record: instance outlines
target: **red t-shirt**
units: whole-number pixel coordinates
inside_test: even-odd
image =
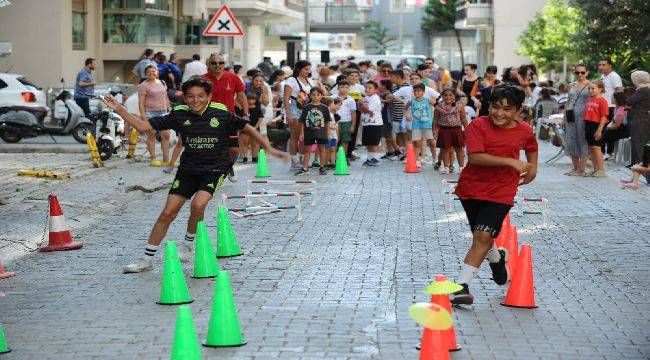
[[[477,118],[470,123],[465,132],[467,150],[467,154],[478,153],[484,153],[496,156],[519,159],[521,150],[537,152],[538,146],[531,126],[519,120],[516,127],[508,129],[500,128],[494,125],[489,115]],[[513,205],[520,178],[518,171],[508,166],[484,166],[469,164],[463,169],[454,193],[461,199],[470,199],[485,200],[502,204]]]
[[[597,98],[589,98],[585,106],[583,118],[585,121],[589,121],[599,123],[603,116],[607,117],[609,113],[609,108],[607,100],[603,97],[599,97]]]
[[[235,74],[225,70],[221,78],[217,80],[213,74],[209,72],[201,76],[210,81],[213,85],[211,92],[212,96],[211,101],[224,104],[230,112],[235,112],[235,101],[234,101],[236,93],[241,91],[245,91],[246,87],[240,77]]]

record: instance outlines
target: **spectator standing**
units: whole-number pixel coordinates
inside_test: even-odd
[[[587,87],[589,83],[587,66],[583,64],[579,64],[574,67],[574,71],[577,81],[568,93],[566,109],[564,115],[565,136],[566,148],[567,154],[571,157],[573,169],[564,174],[570,176],[581,176],[585,174],[586,165],[588,150],[585,135],[585,130],[583,116],[585,106],[589,97]]]
[[[257,67],[262,73],[264,77],[264,78],[268,80],[273,72],[274,68],[273,69],[273,64],[270,57],[264,57],[262,62],[257,65]]]
[[[301,122],[299,122],[305,106],[309,101],[309,95],[314,83],[310,78],[311,68],[311,64],[307,61],[301,60],[296,62],[291,76],[285,80],[284,91],[284,104],[286,119],[289,126],[291,135],[290,140],[289,147],[293,169],[302,169],[302,165],[299,163],[298,148],[298,140],[301,133],[303,131]],[[318,97],[322,98],[322,91],[318,94],[313,97]],[[329,110],[327,114],[329,117]]]
[[[158,74],[160,80],[164,82],[168,89],[173,89],[175,85],[175,81],[171,66],[168,63],[166,55],[160,52],[157,57],[157,62]]]
[[[632,164],[640,161],[643,157],[643,149],[644,145],[650,142],[650,74],[645,71],[634,71],[631,75],[631,80],[637,89],[635,93],[628,98],[627,102],[629,109],[628,115],[629,121],[629,128],[631,136],[631,143],[633,152],[632,157]]]
[[[603,83],[605,88],[604,96],[608,104],[610,112],[610,116],[613,116],[614,110],[614,93],[623,91],[622,82],[621,78],[613,69],[611,60],[608,58],[604,58],[598,61],[598,69],[602,74],[600,79]]]
[[[376,75],[374,76],[373,81],[379,84],[382,80],[389,80],[392,69],[392,67],[390,63],[389,62],[385,62],[384,64],[383,62],[380,68],[380,72]]]
[[[146,80],[147,78],[146,72],[146,68],[151,65],[158,65],[153,61],[154,53],[154,49],[147,48],[140,57],[139,61],[132,70],[133,74],[139,77],[139,83]]]
[[[598,82],[588,84],[588,89],[590,97],[586,103],[584,112],[585,130],[585,134],[591,156],[594,172],[582,176],[588,176],[601,178],[606,176],[604,168],[604,162],[601,147],[603,145],[602,138],[604,128],[608,121],[609,114],[609,110],[607,101],[603,96],[605,89],[603,82],[599,80]]]
[[[84,66],[77,75],[75,83],[74,96],[75,101],[83,110],[86,117],[89,118],[91,114],[89,103],[90,98],[94,93],[94,87],[97,83],[93,78],[92,73],[96,66],[96,60],[92,58],[87,58],[84,62]]]
[[[425,64],[430,68],[429,79],[433,80],[436,85],[436,90],[440,93],[442,89],[440,84],[441,80],[441,76],[440,69],[436,67],[435,61],[433,58],[429,57],[425,59]]]
[[[200,62],[200,54],[194,54],[191,61],[185,65],[183,74],[182,79],[182,83],[188,80],[194,76],[201,76],[207,73],[207,67],[205,63]]]
[[[174,80],[173,88],[176,89],[180,89],[181,87],[181,77],[182,79],[180,68],[178,64],[179,60],[179,58],[178,54],[174,53],[173,52],[170,56],[168,64],[169,67],[173,76]]]
[[[480,108],[480,102],[477,97],[480,92],[480,87],[482,79],[476,74],[477,65],[469,63],[464,65],[464,75],[459,83],[458,87],[458,91],[462,92],[472,101],[468,102],[477,109]]]
[[[235,111],[235,97],[242,112],[242,118],[246,120],[250,119],[248,106],[248,102],[245,92],[246,86],[240,77],[233,73],[225,71],[225,60],[219,53],[212,53],[208,60],[209,68],[207,74],[201,75],[212,83],[211,96],[211,101],[225,105],[228,111],[234,113]],[[228,146],[230,150],[231,158],[228,177],[231,182],[237,182],[233,167],[239,153],[239,149],[238,136],[237,132],[232,132],[229,137]]]
[[[491,65],[486,68],[484,78],[480,87],[479,92],[481,105],[479,111],[479,116],[485,116],[489,115],[489,111],[490,95],[493,87],[499,83],[498,79],[496,77],[498,69],[495,65]]]
[[[610,159],[613,155],[614,148],[617,141],[621,139],[630,137],[630,135],[627,124],[625,124],[627,113],[625,106],[627,100],[624,92],[616,92],[614,95],[614,102],[615,108],[613,117],[613,121],[609,123],[604,132],[603,137],[603,145],[601,149],[605,156],[604,160],[606,161]]]
[[[166,115],[172,110],[167,95],[167,86],[158,77],[158,68],[154,65],[150,65],[145,69],[147,76],[147,80],[142,82],[138,86],[139,112],[144,121],[157,117],[161,117]],[[164,130],[160,131],[161,139],[161,148],[163,156],[163,162],[158,161],[155,150],[156,132],[153,130],[147,133],[147,148],[151,156],[150,162],[151,166],[158,167],[162,166],[166,167],[169,166],[169,139],[170,137],[169,130]]]

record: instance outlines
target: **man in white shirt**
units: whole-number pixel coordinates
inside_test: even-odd
[[[419,84],[423,82],[421,74],[416,73],[412,73],[410,76],[411,83],[410,86],[405,86],[397,90],[394,95],[399,97],[404,100],[405,104],[410,102],[414,98],[413,91],[413,85]],[[437,100],[440,95],[437,91],[430,87],[426,86],[425,91],[424,98]]]
[[[614,103],[613,94],[616,92],[622,92],[623,90],[622,82],[621,78],[613,69],[611,60],[607,58],[602,58],[604,59],[599,60],[598,66],[598,70],[602,73],[600,80],[604,83],[605,89],[605,93],[604,95],[608,103],[610,110],[610,121],[613,114],[614,107]]]
[[[201,76],[207,73],[207,66],[203,63],[200,62],[200,55],[195,53],[192,57],[193,61],[186,64],[184,68],[184,72],[182,78],[182,82],[185,82],[193,76]]]

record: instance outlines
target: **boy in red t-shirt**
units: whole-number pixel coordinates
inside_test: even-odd
[[[478,117],[469,124],[465,133],[468,158],[468,164],[461,173],[455,192],[460,199],[467,216],[473,236],[473,242],[465,258],[458,282],[464,287],[459,292],[452,294],[451,302],[455,304],[473,304],[473,297],[469,291],[468,284],[485,258],[489,261],[494,281],[500,285],[506,284],[510,278],[506,266],[508,255],[505,250],[495,248],[494,239],[500,231],[503,220],[513,205],[518,185],[530,183],[535,177],[537,172],[537,143],[532,129],[527,123],[517,120],[526,94],[521,88],[506,84],[497,86],[492,91],[489,110],[490,116]],[[520,150],[525,150],[527,162],[519,161]]]
[[[607,100],[601,95],[605,90],[604,84],[601,80],[588,84],[588,89],[590,96],[585,106],[583,118],[585,123],[585,137],[588,144],[594,171],[590,173],[585,173],[584,176],[599,177],[599,178],[606,177],[603,154],[601,148],[603,144],[602,137],[604,128],[608,122],[609,109]]]

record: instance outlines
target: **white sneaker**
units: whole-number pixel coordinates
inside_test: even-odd
[[[228,176],[229,181],[233,183],[237,182],[238,180],[236,175],[232,174],[229,173]]]
[[[187,243],[189,242],[185,241],[184,242],[178,249],[178,253],[179,259],[181,263],[189,263],[194,254],[194,249],[193,244],[189,244]]]
[[[439,170],[440,173],[443,174],[449,174],[449,169],[447,167],[441,166]]]
[[[135,263],[124,266],[123,271],[125,273],[138,273],[147,271],[151,271],[153,268],[153,256],[147,256],[147,258],[144,258]]]
[[[418,168],[420,168],[422,164],[423,163],[419,160],[415,162],[417,163],[416,164]]]
[[[427,157],[422,157],[421,159],[421,163],[423,164],[427,164],[428,162],[428,161]]]

